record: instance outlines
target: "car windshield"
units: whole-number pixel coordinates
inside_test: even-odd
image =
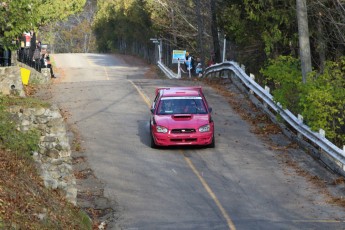
[[[201,97],[163,97],[160,102],[158,106],[157,114],[159,115],[178,114],[207,114],[207,111],[204,103]]]

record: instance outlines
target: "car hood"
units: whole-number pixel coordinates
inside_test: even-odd
[[[177,114],[173,115],[155,115],[155,120],[157,125],[163,126],[169,129],[184,128],[194,128],[196,129],[203,125],[205,125],[209,123],[209,115],[207,114]]]

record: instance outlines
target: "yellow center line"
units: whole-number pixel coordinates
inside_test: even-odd
[[[236,228],[230,217],[227,213],[223,206],[222,206],[220,202],[215,194],[196,168],[190,159],[185,156],[184,157],[184,158],[189,167],[191,168],[194,173],[198,178],[207,192],[213,200],[221,212],[226,221],[229,228],[229,229],[234,230],[236,230]],[[129,81],[136,89],[145,102],[150,108],[151,104],[151,103],[147,96],[145,95],[133,81],[129,80]],[[181,149],[180,151],[182,154],[183,156],[183,152]]]
[[[139,88],[133,81],[129,80],[128,80],[135,88],[143,99],[150,109],[151,104],[150,100]]]
[[[96,67],[99,65],[97,65],[92,61],[88,58],[86,58],[86,59],[90,66]],[[104,71],[106,76],[106,80],[110,80],[109,75],[105,66],[103,66]]]
[[[214,201],[221,212],[224,218],[226,219],[229,229],[233,230],[237,229],[236,228],[230,217],[227,213],[223,206],[221,204],[217,197],[210,187],[204,179],[200,174],[199,172],[195,167],[191,160],[185,156],[184,157],[184,158],[187,163],[194,173],[198,178],[204,187],[207,192],[211,197]],[[181,152],[183,153],[182,150]]]

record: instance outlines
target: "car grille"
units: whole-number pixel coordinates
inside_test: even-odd
[[[169,140],[172,142],[196,142],[197,140],[197,138],[192,138],[180,139],[174,138]]]
[[[194,129],[174,129],[170,132],[172,133],[176,133],[174,134],[179,133],[194,133],[197,131]]]

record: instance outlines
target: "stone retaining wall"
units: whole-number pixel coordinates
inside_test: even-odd
[[[39,147],[39,151],[33,154],[34,160],[39,163],[40,172],[46,187],[54,189],[59,188],[66,192],[67,199],[74,204],[76,204],[77,196],[76,180],[73,174],[71,152],[65,124],[57,105],[54,105],[49,108],[37,107],[39,108],[26,108],[18,106],[13,106],[8,109],[18,123],[18,130],[25,131],[34,128],[38,129],[41,133]],[[20,67],[25,68],[30,70],[30,74],[29,83],[44,84],[49,83],[51,79],[49,69],[44,69],[40,72],[19,62],[18,66],[0,67],[0,94],[9,95],[18,95],[25,98],[25,93],[22,81]]]
[[[20,63],[17,65],[19,66],[0,67],[0,93],[4,94],[5,95],[18,95],[25,98],[25,94],[23,85],[21,77],[21,73],[20,68],[24,68],[30,70],[30,73],[29,84],[33,83],[40,84],[45,84],[49,83],[51,78],[50,75],[50,69],[48,68],[43,68],[42,67],[41,72],[38,72],[34,69],[24,64]]]
[[[10,66],[12,67],[0,67],[0,93],[1,93],[5,95],[18,95],[22,97],[25,97],[25,93],[23,88],[22,79],[21,81],[20,67],[14,66]]]
[[[66,192],[67,199],[74,204],[76,204],[77,193],[76,180],[72,168],[72,162],[70,145],[68,139],[66,126],[62,117],[60,111],[56,105],[54,105],[49,108],[37,107],[39,108],[23,108],[19,106],[14,106],[9,108],[9,111],[14,117],[18,123],[18,130],[25,131],[34,128],[38,129],[41,133],[39,147],[40,147],[39,151],[34,153],[33,156],[34,160],[40,164],[40,172],[46,187],[54,189],[59,188]]]

